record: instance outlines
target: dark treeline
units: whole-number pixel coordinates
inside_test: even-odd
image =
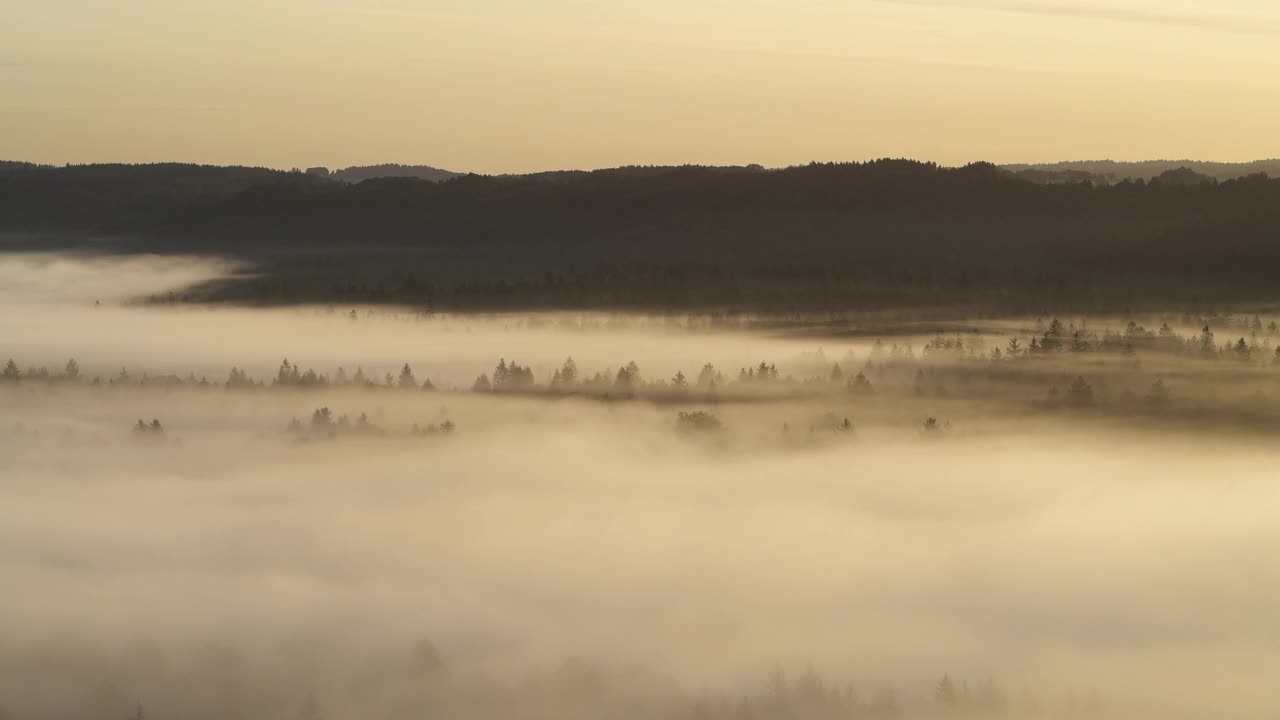
[[[1280,181],[1257,175],[1220,182],[1183,168],[1146,180],[1102,184],[1088,181],[1042,182],[984,163],[953,169],[904,159],[864,163],[819,164],[776,170],[759,168],[659,167],[495,177],[468,175],[442,182],[386,177],[350,184],[302,172],[178,165],[36,167],[12,164],[0,170],[0,230],[40,239],[88,234],[120,239],[114,247],[164,252],[218,252],[259,261],[262,275],[201,289],[195,297],[252,302],[393,302],[445,307],[661,307],[822,308],[996,300],[1008,311],[1073,303],[1115,306],[1138,298],[1223,299],[1256,296],[1270,288],[1280,252]]]
[[[353,183],[385,177],[409,177],[436,182],[447,180],[462,175],[459,173],[423,165],[405,165],[392,163],[377,165],[348,167],[330,172],[325,168],[309,168],[306,172],[335,180]]]
[[[1126,180],[1146,180],[1172,172],[1186,171],[1205,179],[1220,181],[1244,177],[1260,173],[1265,173],[1272,176],[1280,176],[1280,159],[1268,159],[1248,162],[1232,163],[1186,160],[1157,160],[1126,162],[1105,160],[1101,161],[1069,161],[1050,163],[1004,165],[1005,169],[1047,182],[1060,182],[1072,177],[1089,179],[1095,182],[1111,183]]]

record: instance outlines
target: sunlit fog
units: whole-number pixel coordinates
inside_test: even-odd
[[[6,255],[0,265],[0,400],[0,718],[401,718],[1274,717],[1280,710],[1279,564],[1280,493],[1275,480],[1280,375],[1272,363],[1280,333],[1267,313],[1209,317],[1190,312],[932,321],[925,310],[790,318],[584,313],[443,314],[409,306],[218,307],[171,302],[168,295],[245,268],[202,258]]]

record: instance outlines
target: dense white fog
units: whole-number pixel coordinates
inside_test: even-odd
[[[712,330],[698,319],[588,316],[433,317],[416,312],[342,308],[242,309],[132,305],[127,300],[215,277],[231,268],[215,261],[1,260],[0,360],[56,369],[76,357],[78,382],[11,382],[0,387],[0,705],[13,719],[132,716],[138,703],[154,718],[583,717],[687,717],[764,691],[776,666],[799,678],[811,666],[831,688],[855,685],[845,715],[932,717],[961,712],[1019,717],[1274,717],[1279,710],[1280,492],[1273,434],[1252,429],[1041,412],[992,390],[895,395],[892,374],[871,375],[879,394],[780,392],[654,400],[466,392],[500,357],[529,365],[541,383],[570,355],[586,375],[635,362],[646,376],[694,375],[708,361],[728,372],[767,361],[797,379],[842,361],[850,375],[870,359],[874,341]],[[283,357],[326,374],[361,367],[377,383],[407,362],[436,392],[348,386],[270,387]],[[1245,385],[1199,388],[1204,397],[1273,391],[1266,365],[1230,371]],[[305,429],[318,407],[378,430],[344,435]],[[1115,408],[1127,373],[1152,381],[1130,359],[1095,370]],[[995,686],[1002,700],[947,707],[940,686],[944,674],[974,697]],[[1226,371],[1150,356],[1140,362],[1220,381]],[[722,430],[680,433],[678,412],[713,412]],[[747,716],[837,717],[834,711],[778,710],[761,700]],[[221,388],[232,365],[267,383],[261,388]],[[136,382],[144,375],[207,377],[211,385]],[[154,419],[164,425],[156,438],[131,430]],[[948,429],[934,432],[921,422],[936,415]],[[894,337],[919,351],[925,338]]]
[[[274,375],[283,357],[328,374],[341,365],[353,372],[359,365],[377,379],[407,362],[437,385],[469,387],[478,373],[489,370],[501,356],[531,366],[539,377],[548,376],[571,353],[584,370],[606,370],[634,360],[658,376],[694,371],[710,359],[727,366],[749,365],[763,357],[800,360],[799,352],[818,350],[821,342],[791,342],[755,335],[684,331],[708,323],[700,318],[565,314],[466,316],[437,315],[397,308],[312,307],[273,309],[243,309],[143,304],[136,301],[154,296],[165,297],[166,289],[215,278],[232,268],[220,261],[142,258],[126,259],[0,256],[0,301],[13,310],[0,316],[3,353],[27,364],[58,366],[74,355],[86,376],[113,376],[126,364],[134,374],[194,373],[222,380],[233,365],[257,377]],[[855,343],[826,343],[828,353],[851,349]]]

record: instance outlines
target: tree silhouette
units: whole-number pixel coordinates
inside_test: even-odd
[[[1207,356],[1216,353],[1217,350],[1214,333],[1207,324],[1203,328],[1201,334],[1198,339],[1199,348],[1201,353]]]
[[[328,406],[319,408],[314,411],[310,422],[310,426],[313,431],[326,432],[334,428],[333,416]]]
[[[1062,322],[1057,318],[1053,318],[1040,340],[1039,346],[1040,352],[1055,352],[1063,348],[1064,337],[1066,330]]]
[[[405,362],[399,374],[398,381],[399,387],[403,389],[416,389],[418,385],[413,372],[409,364]]]
[[[567,357],[559,371],[561,383],[568,386],[574,385],[578,380],[579,373],[576,363],[572,357]]]
[[[1092,388],[1082,376],[1077,376],[1070,385],[1065,395],[1064,402],[1071,407],[1080,408],[1092,406],[1094,403],[1094,394]]]
[[[958,709],[960,698],[959,693],[954,683],[948,675],[944,675],[935,686],[934,699],[935,704],[942,713],[947,714],[954,713]]]
[[[1249,359],[1251,352],[1251,348],[1242,336],[1233,347],[1233,351],[1237,358],[1244,360]]]
[[[696,383],[696,388],[708,390],[713,389],[715,385],[721,384],[720,374],[716,369],[712,363],[708,362],[700,370]]]
[[[291,364],[287,358],[283,359],[276,376],[275,383],[282,386],[289,386],[301,384],[301,372],[297,365]]]
[[[867,396],[874,394],[874,389],[871,383],[864,373],[860,371],[854,378],[849,381],[848,386],[848,390],[856,395]]]
[[[229,388],[253,387],[254,383],[243,370],[233,367],[230,371],[225,387]]]
[[[724,429],[722,422],[714,415],[705,411],[682,412],[677,415],[677,430],[688,433],[718,432]]]
[[[534,378],[531,368],[522,366],[514,361],[507,363],[504,359],[500,359],[499,363],[495,368],[492,379],[491,385],[494,391],[521,390],[534,387]]]
[[[626,394],[633,393],[641,383],[639,366],[632,360],[625,366],[619,369],[617,373],[614,385],[614,389],[619,392]]]

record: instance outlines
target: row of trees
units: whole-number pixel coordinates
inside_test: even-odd
[[[1258,338],[1264,328],[1259,316],[1237,323],[1251,330],[1250,337],[1219,344],[1210,322],[1196,336],[1182,337],[1166,322],[1154,331],[1130,320],[1123,331],[1096,331],[1054,318],[1026,343],[1019,337],[1012,338],[1002,347],[989,348],[980,336],[937,335],[922,346],[922,358],[952,361],[960,359],[1000,361],[1056,353],[1161,351],[1246,360],[1265,359],[1280,366],[1280,348]],[[707,391],[728,384],[726,376],[708,362],[692,381],[681,371],[667,380],[644,380],[634,360],[613,373],[603,371],[585,377],[570,356],[553,374],[546,386],[552,390],[583,390],[633,392],[645,389],[693,389]],[[223,385],[228,388],[357,386],[433,390],[435,386],[429,378],[419,381],[410,363],[403,364],[398,374],[386,373],[380,380],[370,376],[358,365],[353,374],[339,366],[332,377],[284,359],[270,382],[254,379],[240,367],[232,367]],[[531,367],[501,359],[491,374],[481,374],[471,387],[478,392],[528,390],[538,387]],[[75,382],[84,380],[77,359],[69,359],[60,371],[51,371],[46,367],[29,367],[24,371],[11,357],[0,370],[0,381],[25,380]],[[796,383],[794,376],[781,376],[775,364],[763,361],[756,366],[740,368],[735,377],[740,384]],[[144,373],[136,380],[125,367],[107,383],[212,385],[206,377],[166,375],[154,376]],[[887,346],[877,338],[868,353],[867,363],[916,361],[911,344]],[[846,378],[837,362],[829,375],[830,384],[847,384],[852,391],[867,392],[867,378]],[[1268,336],[1276,334],[1277,322],[1272,321],[1265,327]],[[100,376],[90,382],[102,383]]]
[[[1225,357],[1243,360],[1264,358],[1280,365],[1280,346],[1273,346],[1252,331],[1248,340],[1242,336],[1235,340],[1220,344],[1213,329],[1207,323],[1197,335],[1182,337],[1165,322],[1155,331],[1130,320],[1123,331],[1105,330],[1101,333],[1054,318],[1043,330],[1024,343],[1019,337],[1011,338],[1005,346],[988,349],[980,337],[967,339],[961,335],[937,335],[923,346],[922,353],[925,358],[988,360],[997,361],[1044,354],[1093,352],[1131,354],[1140,351],[1149,351],[1195,355],[1208,358]],[[911,347],[894,345],[886,354],[890,360],[908,361],[915,359]],[[873,361],[878,351],[882,358],[886,353],[882,348],[874,348],[872,356]]]
[[[1070,693],[1060,702],[1046,703],[1026,688],[1014,693],[990,676],[974,683],[945,675],[935,683],[926,696],[902,693],[887,685],[864,690],[850,682],[838,682],[823,677],[811,667],[793,676],[778,666],[757,685],[735,692],[704,690],[693,695],[642,671],[629,678],[575,657],[548,672],[533,673],[527,681],[501,689],[473,685],[464,691],[453,683],[448,666],[432,649],[429,661],[423,662],[416,647],[407,663],[394,666],[398,676],[412,682],[422,700],[433,701],[425,707],[448,708],[460,716],[488,716],[496,709],[505,708],[515,716],[612,717],[668,717],[680,720],[897,720],[910,717],[950,720],[954,718],[1092,720],[1104,717],[1104,703],[1096,691]],[[297,699],[291,716],[299,720],[327,720],[333,716],[314,692]],[[138,702],[127,720],[145,720],[147,713]]]
[[[373,423],[366,413],[362,413],[353,421],[347,413],[335,417],[328,405],[314,410],[306,425],[297,417],[292,418],[285,428],[285,433],[300,438],[334,438],[346,436],[360,436],[379,437],[388,436],[390,432]],[[451,421],[446,419],[441,422],[425,424],[415,423],[409,432],[416,436],[429,436],[439,434],[452,434],[457,426]]]
[[[543,390],[558,393],[601,393],[626,398],[641,393],[688,393],[697,391],[710,398],[720,387],[733,385],[710,363],[705,364],[692,384],[681,371],[668,380],[645,381],[636,362],[630,362],[614,374],[599,372],[590,377],[582,377],[574,360],[568,357],[545,388],[536,384],[531,368],[501,358],[490,378],[483,374],[473,383],[472,392],[493,393]],[[433,390],[429,379],[419,384],[410,365],[404,364],[397,379],[388,374],[381,385],[371,382],[359,367],[351,378],[339,367],[332,382],[311,370],[304,371],[285,359],[270,386],[312,388],[335,386],[380,387],[407,390]],[[780,378],[775,365],[762,362],[757,367],[740,369],[736,384],[742,386],[789,384],[822,389],[840,388],[854,396],[869,397],[877,392],[865,370],[848,377],[837,362],[826,378],[812,377],[799,383],[791,376]],[[1078,376],[1061,392],[1056,384],[1049,389],[1046,399],[1035,404],[1047,408],[1087,408],[1097,403],[1093,388],[1082,376]],[[79,366],[72,358],[62,374],[20,373],[11,360],[0,375],[7,380],[32,379],[60,382],[79,382]],[[326,422],[318,409],[310,428],[323,430],[332,424],[336,432],[371,432],[363,416],[354,423],[345,417]],[[938,379],[931,382],[924,369],[917,369],[911,386],[915,395],[946,396],[947,390]],[[1146,394],[1146,402],[1155,409],[1169,406],[1172,395],[1162,379],[1157,379]],[[268,386],[249,377],[242,369],[232,367],[225,388],[259,388]],[[926,355],[962,347],[960,339],[937,338],[926,347]],[[193,375],[185,381],[168,377],[150,379],[144,374],[138,384],[163,383],[210,385],[207,380],[195,381]],[[1028,354],[1014,338],[1005,359]],[[1055,320],[1045,334],[1049,337],[1061,335],[1060,324]],[[111,383],[130,383],[127,370],[123,370]],[[890,364],[903,356],[896,345],[888,354]],[[1032,347],[1040,347],[1039,352],[1052,352],[1033,339]],[[302,422],[296,419],[290,428],[302,428]],[[873,351],[872,356],[886,357],[884,353]],[[868,362],[868,368],[883,368]]]
[[[921,691],[905,693],[887,684],[867,688],[822,676],[811,665],[796,673],[777,665],[757,681],[731,691],[705,689],[691,694],[669,680],[642,669],[619,671],[576,657],[545,671],[529,673],[523,681],[492,686],[482,681],[457,681],[446,658],[428,638],[416,641],[405,653],[385,659],[381,670],[400,682],[385,683],[390,687],[414,689],[411,695],[397,694],[402,710],[409,707],[462,717],[666,717],[684,720],[899,720],[903,718],[1041,720],[1095,720],[1104,716],[1105,704],[1097,690],[1071,691],[1049,702],[1025,687],[1014,692],[991,675],[972,682],[945,674]],[[293,712],[278,712],[276,716],[310,720],[323,720],[334,716],[325,708],[341,691],[339,686],[306,692],[292,700]],[[129,720],[143,720],[148,716],[140,701],[128,713]],[[365,696],[361,700],[366,710],[377,706],[377,697]]]
[[[387,177],[350,186],[303,174],[186,166],[92,166],[24,169],[0,174],[0,227],[9,231],[62,230],[65,237],[104,235],[128,239],[133,248],[176,253],[213,243],[226,252],[268,259],[253,276],[216,283],[192,295],[269,302],[363,301],[473,308],[524,307],[840,308],[939,304],[955,298],[1035,307],[1101,298],[1265,297],[1280,250],[1271,241],[1280,211],[1280,181],[1254,177],[1210,185],[1170,181],[1093,186],[1087,183],[1036,185],[984,162],[958,169],[899,159],[865,163],[812,165],[769,171],[758,168],[624,168],[588,173],[551,173],[520,177],[462,177],[441,183]]]
[[[354,373],[350,377],[342,366],[337,369],[332,380],[326,376],[309,369],[303,372],[298,364],[292,364],[286,357],[282,362],[272,383],[276,387],[309,387],[335,385],[344,386],[375,387],[379,384],[366,375],[362,367],[358,366]],[[419,382],[411,366],[405,362],[398,375],[386,374],[381,381],[381,386],[412,390],[434,390],[435,387],[429,378]],[[242,370],[234,367],[226,385],[246,387],[254,384]]]

